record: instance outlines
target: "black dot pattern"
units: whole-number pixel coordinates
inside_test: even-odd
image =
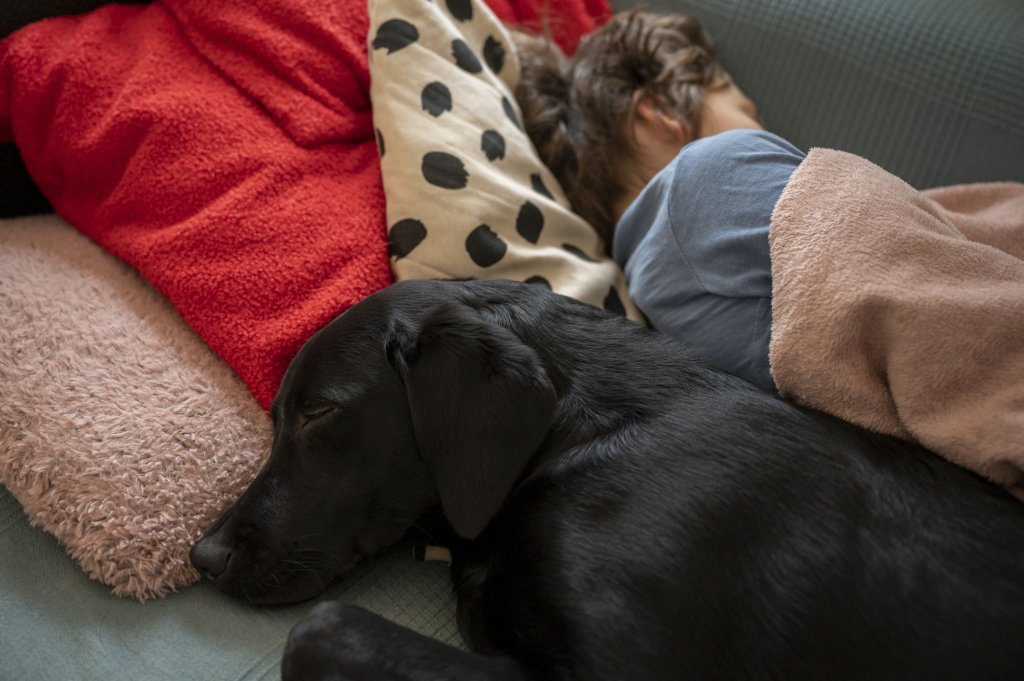
[[[483,268],[492,266],[501,260],[507,252],[507,245],[487,224],[481,224],[470,233],[466,241],[466,249],[474,263]]]
[[[409,218],[398,221],[389,229],[389,254],[397,259],[405,257],[417,247],[427,237],[427,230],[424,224],[416,219]]]
[[[591,257],[575,245],[564,243],[562,245],[563,249],[572,254],[578,258],[587,262],[594,263],[598,262],[595,258]]]
[[[481,149],[489,161],[504,159],[506,148],[505,139],[500,133],[495,130],[485,130],[481,136]]]
[[[518,213],[516,223],[516,231],[525,239],[531,243],[536,244],[538,241],[544,225],[544,218],[542,212],[532,203],[527,200],[521,207]]]
[[[488,36],[485,41],[483,49],[484,59],[491,71],[496,74],[499,74],[504,64],[506,56],[504,46],[492,36]]]
[[[448,189],[460,189],[466,186],[468,179],[468,174],[462,161],[457,157],[446,152],[429,152],[424,155],[421,168],[423,176],[429,184]]]
[[[616,288],[611,286],[605,298],[603,306],[605,310],[621,316],[626,316],[626,310],[621,298]]]
[[[446,0],[447,7],[452,16],[458,21],[463,22],[471,20],[473,16],[473,10],[471,0]]]
[[[452,96],[448,87],[439,81],[434,81],[425,86],[421,94],[421,105],[424,110],[434,117],[438,117],[443,113],[452,109]]]
[[[548,290],[552,290],[551,284],[547,279],[542,276],[538,275],[534,275],[524,280],[523,282],[531,285],[535,285],[542,286],[548,289]]]
[[[521,131],[523,130],[522,126],[519,121],[518,117],[512,104],[505,96],[502,96],[501,101],[502,107],[505,114],[512,123]]]
[[[460,39],[457,39],[452,42],[452,54],[456,64],[461,68],[471,74],[477,74],[482,72],[483,68],[477,56],[469,45]]]
[[[415,26],[403,19],[392,19],[381,24],[372,43],[373,50],[386,49],[387,54],[391,54],[417,41],[419,37],[419,33]]]
[[[553,200],[553,196],[544,184],[540,174],[538,173],[533,173],[530,177],[532,187],[536,192],[549,199]]]

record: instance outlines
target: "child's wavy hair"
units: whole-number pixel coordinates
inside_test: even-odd
[[[615,218],[613,204],[625,192],[624,169],[630,164],[633,135],[632,121],[638,100],[654,96],[660,107],[674,114],[692,138],[699,128],[704,89],[729,83],[729,76],[717,62],[711,42],[696,18],[685,15],[654,15],[634,10],[617,15],[583,40],[574,56],[568,59],[550,39],[521,33],[515,34],[523,74],[515,94],[522,110],[525,128],[545,164],[553,171],[569,198],[574,209],[594,226],[610,250]]]

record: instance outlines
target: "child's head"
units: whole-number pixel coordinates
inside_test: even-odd
[[[702,124],[707,94],[730,89],[730,78],[716,60],[712,45],[696,19],[685,15],[654,15],[633,11],[618,15],[585,39],[574,56],[567,59],[549,40],[519,35],[517,45],[522,65],[522,77],[516,95],[522,109],[525,127],[545,163],[551,168],[569,196],[575,210],[586,218],[610,244],[611,232],[625,202],[635,194],[666,161],[660,157],[648,159],[643,150],[664,137],[669,161],[686,142],[703,135]]]

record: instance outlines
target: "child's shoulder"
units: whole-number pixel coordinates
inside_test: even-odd
[[[681,191],[692,196],[696,187],[706,192],[725,191],[727,186],[740,182],[760,182],[783,176],[787,179],[790,173],[805,159],[805,154],[783,138],[773,133],[755,129],[734,129],[696,140],[684,146],[674,160],[666,169],[662,179],[671,195]]]
[[[787,156],[802,159],[805,155],[788,141],[774,133],[759,129],[733,129],[695,140],[683,147],[674,163],[690,166],[697,165],[755,161],[767,154]]]

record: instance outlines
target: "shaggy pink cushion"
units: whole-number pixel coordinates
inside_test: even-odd
[[[199,578],[188,561],[188,551],[199,534],[252,478],[271,441],[270,420],[238,378],[195,335],[169,303],[135,273],[53,215],[0,222],[0,430],[0,480],[23,505],[32,523],[55,535],[91,577],[113,587],[114,594],[144,599],[162,596]]]

